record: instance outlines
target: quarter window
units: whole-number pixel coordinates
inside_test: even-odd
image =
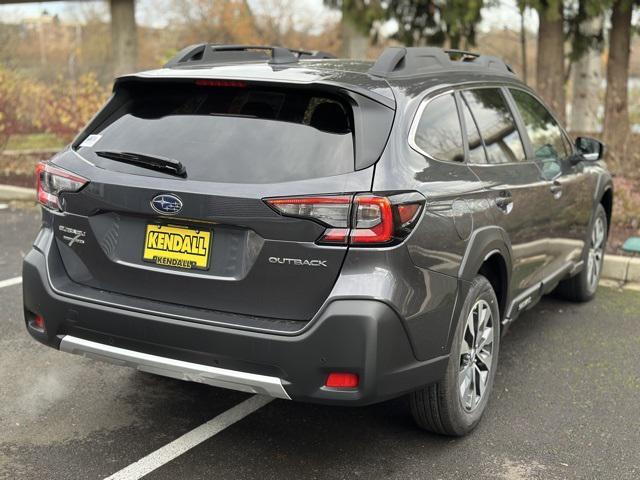
[[[464,161],[464,151],[461,127],[455,101],[452,94],[446,94],[429,101],[420,118],[414,136],[414,142],[417,147],[428,155],[439,160],[460,162]]]
[[[511,93],[520,113],[532,147],[535,158],[543,171],[545,178],[554,178],[561,170],[560,161],[568,156],[571,152],[564,134],[556,121],[546,108],[533,96],[521,90],[513,89]]]
[[[470,109],[475,119],[486,148],[488,163],[495,164],[522,162],[525,158],[523,144],[512,114],[500,90],[492,88],[484,88],[462,91],[462,99]]]

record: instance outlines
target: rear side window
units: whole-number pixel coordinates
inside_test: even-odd
[[[469,162],[475,164],[482,164],[487,163],[485,148],[475,120],[466,102],[463,99],[462,104],[463,116],[467,135],[469,154]]]
[[[512,114],[500,90],[491,88],[462,91],[462,98],[471,111],[480,131],[483,140],[486,147],[487,159],[489,164],[496,164],[520,162],[525,160],[524,148]]]
[[[231,86],[219,86],[203,81],[199,83],[132,84],[121,87],[124,91],[116,92],[126,99],[115,114],[91,133],[98,141],[80,144],[79,152],[104,168],[140,173],[136,167],[112,161],[95,155],[99,151],[129,152],[169,158],[180,161],[186,168],[188,179],[232,183],[266,183],[301,180],[342,174],[354,171],[354,144],[352,112],[349,103],[337,95],[308,89],[262,87],[229,82]]]
[[[461,127],[455,101],[451,93],[434,98],[428,102],[417,124],[413,139],[416,146],[424,153],[439,160],[460,162],[464,161],[464,151]]]

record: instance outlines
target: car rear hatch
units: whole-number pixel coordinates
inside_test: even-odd
[[[77,193],[65,192],[60,195],[61,215],[54,215],[55,240],[64,266],[72,282],[103,291],[191,308],[287,320],[309,321],[325,301],[338,277],[347,247],[317,243],[327,228],[322,221],[283,216],[265,202],[265,198],[304,195],[346,194],[371,190],[374,164],[384,148],[393,120],[393,110],[364,96],[335,87],[323,86],[270,84],[228,80],[167,80],[130,78],[117,84],[112,98],[69,149],[53,159],[54,164],[89,180]],[[365,142],[368,147],[359,149],[359,142]]]

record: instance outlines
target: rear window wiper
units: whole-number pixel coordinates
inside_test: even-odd
[[[135,165],[141,167],[155,170],[172,175],[186,178],[187,174],[186,169],[181,162],[173,159],[159,156],[152,156],[138,153],[117,151],[95,151],[96,155],[105,158]]]

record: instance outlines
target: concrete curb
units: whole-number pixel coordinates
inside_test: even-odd
[[[640,282],[640,258],[634,257],[629,257],[629,262],[625,282],[636,283]]]
[[[624,289],[636,292],[640,292],[640,283],[629,283],[623,286]]]
[[[626,257],[614,255],[606,255],[602,273],[602,277],[608,279],[615,280],[622,283],[640,283],[640,257]]]
[[[603,278],[615,280],[622,282],[626,280],[627,273],[630,257],[626,257],[613,255],[605,255],[602,274],[601,277]]]
[[[614,280],[621,283],[640,283],[640,257],[630,257],[614,255],[606,255],[604,262],[602,276],[603,279]],[[8,185],[0,185],[0,201],[36,201],[36,190],[31,188],[27,188]]]
[[[9,185],[0,185],[0,201],[32,201],[36,202],[36,195],[37,193],[35,189],[15,186]]]

